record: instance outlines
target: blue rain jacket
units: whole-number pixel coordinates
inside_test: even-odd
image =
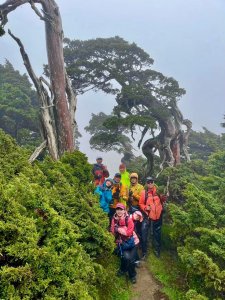
[[[103,210],[104,212],[109,213],[109,205],[113,202],[112,197],[112,193],[111,189],[107,189],[105,182],[104,181],[103,185],[99,186],[98,185],[94,192],[94,193],[99,195],[100,196],[99,200],[100,202],[100,206]]]

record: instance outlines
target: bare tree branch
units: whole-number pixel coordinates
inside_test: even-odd
[[[51,95],[51,99],[50,102],[53,103],[54,101],[54,96],[51,85],[50,84],[42,75],[41,77],[40,75],[39,80],[45,84],[49,89]]]
[[[45,133],[45,138],[47,139],[48,143],[49,151],[53,159],[58,159],[58,148],[57,143],[56,132],[54,116],[52,112],[49,108],[53,106],[51,102],[50,101],[49,96],[47,91],[44,87],[42,83],[35,74],[33,70],[28,56],[20,39],[16,37],[12,34],[10,30],[9,29],[9,34],[17,43],[19,45],[21,54],[26,68],[28,73],[30,76],[36,88],[39,97],[38,97],[40,104],[41,109],[42,124],[44,125]],[[51,86],[47,83],[47,86],[48,84],[51,91]]]
[[[42,142],[40,146],[37,147],[30,157],[28,161],[30,162],[28,163],[32,163],[40,154],[46,147],[47,146],[47,142],[46,140]]]
[[[0,5],[0,21],[2,26],[4,26],[8,21],[7,15],[12,11],[14,11],[17,7],[22,5],[28,2],[28,0],[9,0],[4,3]]]
[[[33,1],[31,0],[29,0],[29,2],[31,6],[31,7],[40,19],[44,21],[51,21],[51,20],[43,16],[36,6],[35,5]]]
[[[74,145],[75,143],[75,136],[77,124],[76,125],[75,115],[77,104],[77,99],[75,93],[73,91],[72,87],[71,82],[67,74],[68,73],[65,73],[66,85],[66,92],[68,97],[69,107],[70,114],[72,123],[74,139]]]
[[[32,80],[37,90],[40,90],[40,83],[38,79],[38,78],[34,72],[32,67],[28,56],[20,39],[13,35],[11,31],[9,29],[8,31],[9,35],[16,41],[20,48],[20,52],[24,62],[24,64],[28,72],[28,73]]]
[[[140,148],[142,142],[144,137],[147,132],[149,128],[149,126],[145,126],[145,128],[143,129],[141,137],[138,143],[138,148]]]

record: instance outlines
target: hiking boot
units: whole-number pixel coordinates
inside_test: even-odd
[[[141,264],[142,263],[138,260],[136,261],[135,262],[135,267],[140,268]]]
[[[118,270],[116,274],[119,278],[120,277],[124,275],[125,275],[126,272],[119,270]]]
[[[132,284],[135,284],[137,282],[136,277],[133,277],[130,279]]]

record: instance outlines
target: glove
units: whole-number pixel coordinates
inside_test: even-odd
[[[115,199],[119,199],[120,191],[118,190],[117,189],[115,193],[113,193],[113,198]]]

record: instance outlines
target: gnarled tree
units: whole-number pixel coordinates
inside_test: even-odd
[[[63,34],[61,18],[58,6],[54,0],[9,0],[0,5],[0,21],[1,33],[4,33],[4,27],[8,20],[7,17],[9,13],[13,11],[18,7],[29,2],[34,11],[45,23],[49,73],[51,83],[49,83],[42,77],[38,78],[35,74],[30,63],[28,56],[23,46],[22,42],[9,31],[10,35],[18,44],[27,70],[37,90],[40,103],[41,119],[43,127],[43,136],[47,141],[48,148],[51,155],[54,159],[58,159],[65,151],[72,151],[74,148],[74,137],[76,128],[76,124],[74,119],[76,107],[76,99],[65,70],[63,52]],[[37,4],[41,4],[42,8],[42,12],[34,5]]]
[[[123,127],[121,123],[118,127],[117,118],[113,118],[113,115],[107,115],[101,111],[98,115],[93,114],[88,126],[85,127],[85,130],[91,134],[90,144],[91,148],[101,151],[115,151],[121,154],[122,153],[124,157],[120,160],[125,163],[129,162],[134,157],[132,143],[130,138],[125,134],[129,132],[124,125]]]
[[[158,151],[161,158],[161,168],[165,165],[173,166],[180,163],[180,157],[182,150],[187,160],[190,160],[187,150],[187,146],[188,138],[191,127],[191,122],[183,118],[182,114],[177,105],[177,103],[181,96],[185,94],[185,90],[180,88],[177,81],[156,71],[152,70],[153,59],[143,50],[134,43],[130,44],[119,37],[104,39],[100,38],[93,40],[81,41],[65,39],[65,46],[64,50],[68,73],[72,81],[73,87],[81,94],[91,89],[96,91],[101,90],[107,93],[115,94],[117,105],[114,107],[111,128],[122,126],[126,123],[126,128],[130,130],[131,134],[139,127],[141,131],[141,138],[139,142],[139,148],[146,134],[149,133],[150,137],[143,143],[142,150],[148,161],[148,173],[152,173],[154,152]],[[182,126],[186,126],[186,131]]]

